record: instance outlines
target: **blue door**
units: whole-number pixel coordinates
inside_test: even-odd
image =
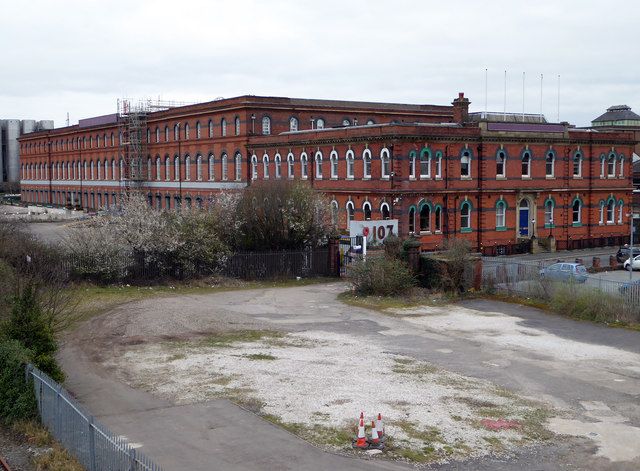
[[[529,222],[529,211],[528,207],[522,207],[525,205],[521,205],[519,212],[519,234],[522,236],[528,236]]]

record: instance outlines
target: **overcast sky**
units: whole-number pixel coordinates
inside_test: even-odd
[[[80,118],[116,112],[117,98],[155,98],[191,102],[246,94],[436,104],[449,104],[460,90],[472,101],[472,112],[485,110],[485,69],[488,69],[488,110],[503,111],[504,69],[507,73],[507,111],[522,112],[522,73],[526,71],[525,112],[540,112],[540,74],[544,74],[543,87],[543,111],[550,121],[557,121],[558,79],[561,75],[560,118],[584,126],[612,104],[627,104],[640,114],[640,1],[542,1],[312,0],[210,0],[136,1],[0,0],[0,118],[54,119],[57,127],[65,125],[67,111],[73,125]]]

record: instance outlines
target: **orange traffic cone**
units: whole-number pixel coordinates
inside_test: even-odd
[[[376,421],[375,422],[375,428],[378,436],[380,440],[384,440],[384,436],[385,434],[383,421],[380,413],[379,413]]]
[[[364,419],[360,417],[359,422],[357,438],[353,445],[356,448],[366,449],[368,446],[365,431]]]
[[[378,447],[380,444],[380,439],[377,431],[376,424],[373,420],[372,422],[371,435],[370,445],[374,447]]]

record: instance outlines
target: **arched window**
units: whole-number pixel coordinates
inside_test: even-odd
[[[496,176],[504,178],[507,175],[505,174],[506,168],[506,152],[503,150],[499,150],[496,155]]]
[[[166,143],[167,142],[169,141],[169,127],[167,126],[165,126],[165,135],[164,139]]]
[[[291,152],[287,156],[287,162],[288,178],[290,179],[294,178],[294,156]]]
[[[295,132],[293,131],[298,131],[298,119],[294,117],[291,117],[290,120],[290,131]]]
[[[529,151],[525,151],[522,155],[521,160],[521,173],[522,177],[530,177],[530,175],[531,155]]]
[[[610,177],[615,177],[615,175],[616,157],[614,153],[611,153],[608,158],[607,161],[607,176]]]
[[[355,216],[355,209],[354,205],[352,201],[348,201],[346,205],[347,217],[348,221],[350,221],[354,220]]]
[[[158,143],[160,142],[160,132],[159,127],[156,127],[155,130],[155,142]]]
[[[184,160],[184,164],[185,170],[184,174],[185,176],[185,180],[190,180],[191,172],[191,160],[189,155],[187,155]]]
[[[604,201],[600,201],[599,206],[599,224],[602,225],[604,224],[605,217],[604,212],[605,214],[605,203]]]
[[[196,179],[199,181],[203,180],[202,179],[202,158],[200,154],[199,153],[196,157]]]
[[[174,141],[178,141],[180,137],[180,125],[176,123],[174,126]]]
[[[240,152],[236,152],[234,160],[235,176],[235,180],[237,181],[241,181],[242,179],[242,155]]]
[[[408,219],[409,219],[408,223],[409,227],[409,233],[412,234],[415,232],[415,209],[412,205],[409,210]]]
[[[269,156],[265,153],[263,156],[263,177],[264,179],[268,179],[269,177]]]
[[[323,157],[321,152],[317,151],[315,155],[315,178],[318,179],[322,179],[323,175],[322,174],[322,163]]]
[[[622,199],[618,201],[618,224],[622,224],[623,222],[623,209],[624,203]]]
[[[105,180],[109,180],[109,163],[107,159],[105,157],[104,164],[104,178]]]
[[[330,157],[330,167],[331,179],[338,179],[338,155],[336,151],[335,150],[331,152]]]
[[[190,138],[190,127],[188,123],[185,123],[184,133],[185,139],[185,140],[189,140]]]
[[[349,179],[353,179],[355,171],[354,172],[355,160],[354,154],[352,150],[348,150],[346,153],[346,178]]]
[[[412,150],[409,154],[409,178],[411,179],[415,179],[416,175],[416,152]]]
[[[435,178],[438,179],[442,178],[442,152],[438,151],[436,153],[436,165]]]
[[[612,198],[608,200],[607,207],[607,224],[614,224],[615,222],[615,208],[616,204],[615,200]]]
[[[460,215],[461,215],[460,226],[462,231],[471,230],[471,205],[468,201],[464,201],[461,206]]]
[[[381,162],[381,179],[390,179],[390,158],[388,149],[384,148],[381,152],[380,156]]]
[[[420,232],[429,232],[431,228],[430,229],[431,209],[428,204],[423,204],[420,209]]]
[[[308,177],[308,159],[307,155],[304,151],[301,155],[300,161],[301,165],[301,178],[303,179],[307,179]]]
[[[387,220],[390,219],[390,209],[388,203],[384,202],[383,202],[380,207],[380,209],[381,215],[383,220]]]
[[[504,229],[506,226],[506,204],[503,200],[499,200],[496,205],[496,229]]]
[[[159,156],[157,156],[156,159],[156,180],[160,181],[162,179],[162,175],[161,160]]]
[[[201,125],[199,121],[197,121],[196,124],[196,139],[200,139],[201,137]]]
[[[95,171],[94,162],[92,159],[90,162],[90,179],[93,180],[95,179]]]
[[[471,175],[471,156],[470,151],[466,150],[462,152],[461,157],[461,177],[464,178],[469,178]]]
[[[371,153],[369,149],[365,149],[363,152],[363,179],[367,179],[371,178]]]
[[[169,156],[166,156],[165,161],[165,180],[168,181],[170,180],[171,176],[171,162]]]
[[[548,151],[545,160],[545,171],[546,177],[552,177],[554,176],[555,158],[555,153],[552,151]]]
[[[177,181],[181,180],[180,157],[176,155],[174,158],[174,180]]]
[[[257,167],[258,163],[257,162],[257,157],[254,153],[251,157],[251,176],[252,180],[256,180],[258,176],[258,172]]]
[[[573,177],[576,178],[581,177],[582,163],[582,156],[580,152],[576,152],[573,157]]]
[[[623,155],[620,155],[619,160],[619,176],[620,178],[624,177],[624,163],[625,159]]]
[[[228,180],[228,158],[226,153],[221,154],[221,179],[224,181]]]
[[[213,154],[209,154],[208,159],[208,180],[211,181],[215,180],[215,159]]]
[[[547,199],[544,205],[544,209],[545,211],[544,215],[545,217],[544,222],[545,228],[550,228],[554,227],[554,203],[552,199]]]
[[[240,135],[240,118],[236,116],[234,120],[234,126],[235,134],[236,136]]]
[[[221,120],[221,135],[222,137],[226,137],[227,133],[227,125],[226,120],[227,119],[223,118]]]
[[[271,133],[271,120],[268,116],[264,116],[262,119],[262,134],[265,135],[270,135]]]
[[[364,219],[367,220],[371,220],[371,216],[372,212],[371,209],[371,205],[369,202],[365,202],[362,207],[364,215]]]
[[[119,160],[119,180],[124,180],[125,175],[124,174],[124,161],[121,157]]]
[[[426,148],[421,151],[420,156],[420,178],[430,178],[431,154],[430,150]]]
[[[576,198],[573,203],[572,206],[572,219],[573,225],[580,225],[581,223],[581,214],[582,204],[580,199]]]
[[[442,209],[440,206],[436,206],[434,213],[435,225],[435,232],[440,232],[441,230],[442,224]]]
[[[319,129],[324,129],[325,125],[325,123],[324,119],[320,118],[319,117],[316,121],[316,128]]]
[[[212,120],[210,118],[208,121],[208,137],[211,138],[213,137],[214,131],[214,125]]]
[[[331,215],[332,223],[335,227],[338,223],[338,207],[339,209],[338,202],[334,200],[331,203]]]
[[[277,153],[274,158],[275,172],[275,178],[280,180],[281,176],[281,154]]]

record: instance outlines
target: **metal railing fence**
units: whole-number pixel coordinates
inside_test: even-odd
[[[27,380],[33,379],[33,383],[38,409],[42,422],[57,441],[63,445],[89,471],[162,471],[162,468],[127,443],[125,439],[116,435],[89,414],[57,383],[44,373],[31,365],[27,365],[26,370]]]
[[[482,284],[485,289],[490,288],[498,291],[540,299],[546,301],[551,301],[560,289],[568,290],[565,294],[570,296],[577,297],[581,295],[592,295],[597,302],[611,312],[616,313],[617,320],[640,321],[640,285],[603,278],[600,274],[588,274],[584,282],[578,282],[572,279],[561,281],[546,280],[539,272],[549,264],[549,261],[524,263],[484,259],[483,263]]]

